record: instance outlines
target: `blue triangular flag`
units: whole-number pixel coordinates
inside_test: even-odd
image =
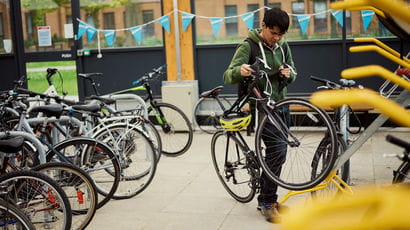
[[[241,17],[245,23],[247,25],[248,29],[253,29],[254,21],[254,12],[251,12],[241,15]]]
[[[194,14],[193,14],[182,12],[182,27],[183,31],[185,31],[191,22],[192,20],[195,16]]]
[[[108,46],[112,47],[114,43],[114,41],[116,37],[116,31],[114,30],[104,30],[103,33],[104,31],[105,38]]]
[[[330,10],[331,13],[340,25],[341,26],[343,27],[343,11],[339,10],[335,11],[336,10]]]
[[[89,26],[89,25],[81,21],[79,21],[78,31],[77,36],[77,40],[79,40],[82,36],[87,30],[87,29]]]
[[[215,18],[209,18],[211,23],[211,25],[213,29],[214,35],[217,36],[219,32],[221,25],[223,21],[223,18],[217,18],[213,17]]]
[[[374,15],[374,12],[370,10],[363,10],[362,12],[361,10],[362,19],[363,23],[364,31],[366,31]]]
[[[169,15],[164,15],[166,16],[163,16],[157,19],[157,20],[168,33],[170,33],[170,28]]]
[[[310,19],[311,15],[297,15],[297,17],[303,36],[306,32],[306,30],[310,21]]]
[[[141,44],[142,36],[142,26],[135,26],[137,27],[133,27],[129,29],[132,34],[137,42],[139,46]]]
[[[88,43],[91,43],[93,40],[97,31],[96,29],[92,27],[88,27],[87,30],[87,39]]]

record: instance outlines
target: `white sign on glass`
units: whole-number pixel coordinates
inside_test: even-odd
[[[40,47],[43,46],[51,46],[52,44],[51,35],[51,31],[50,26],[40,26],[37,28],[38,34],[38,44]]]
[[[73,24],[65,24],[64,27],[64,35],[66,39],[69,39],[74,37],[73,28]]]

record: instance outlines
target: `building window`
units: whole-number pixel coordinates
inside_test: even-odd
[[[31,14],[29,13],[25,13],[25,17],[26,27],[27,37],[28,39],[32,39],[34,38],[33,31],[33,24],[31,18]]]
[[[260,26],[260,11],[258,11],[254,13],[254,17],[253,28],[259,28]],[[247,12],[251,12],[256,10],[259,9],[259,4],[248,4],[247,8]]]
[[[86,23],[91,26],[94,27],[95,27],[94,19],[92,15],[91,14],[87,14],[86,17]]]
[[[73,23],[72,20],[72,15],[66,15],[66,24],[72,24]]]
[[[268,3],[267,7],[268,6],[270,8],[277,8],[281,9],[282,5],[282,3],[280,2],[271,2],[273,3]]]
[[[115,24],[114,13],[110,12],[111,13],[104,13],[103,16],[104,29],[115,29]]]
[[[314,31],[317,32],[325,32],[328,30],[327,21],[327,8],[326,1],[315,1],[314,4],[314,12],[316,15],[314,15]],[[315,13],[320,13],[318,14]]]
[[[4,26],[3,13],[0,13],[0,39],[4,39],[4,34],[5,36],[4,31]]]
[[[305,12],[305,7],[304,2],[292,2],[292,14],[304,14]],[[300,26],[297,17],[293,16],[292,17],[292,22],[293,28],[297,28],[296,29],[300,28]]]
[[[226,31],[226,35],[237,35],[238,33],[238,26],[237,17],[232,17],[234,18],[226,18],[225,21]],[[226,5],[225,8],[225,17],[234,16],[238,15],[237,14],[237,6],[235,5]]]
[[[143,33],[144,37],[151,37],[155,36],[154,23],[150,23],[143,27]],[[143,22],[144,24],[149,22],[153,20],[154,20],[154,14],[153,10],[143,10],[142,12],[143,18]]]

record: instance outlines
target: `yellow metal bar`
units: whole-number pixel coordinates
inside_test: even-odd
[[[310,100],[313,104],[320,107],[324,106],[339,107],[345,104],[351,105],[360,104],[367,104],[372,106],[377,109],[382,113],[387,116],[393,121],[403,126],[410,127],[410,111],[408,111],[394,101],[388,99],[381,96],[377,93],[369,89],[351,89],[349,90],[331,90],[316,92],[311,95]]]
[[[376,65],[368,65],[366,66],[356,67],[347,69],[342,71],[341,76],[344,78],[349,79],[353,79],[371,76],[380,76],[387,80],[399,85],[405,89],[410,90],[410,82],[407,80],[399,76],[380,66]]]
[[[338,1],[331,4],[329,8],[336,10],[348,9],[349,10],[353,8],[369,6],[376,8],[405,22],[410,22],[410,14],[408,8],[409,4],[402,0],[347,0],[343,1]]]
[[[370,6],[364,6],[362,7],[353,7],[348,10],[352,11],[356,11],[367,10],[371,10],[373,11],[378,15],[384,18],[386,18],[386,16],[384,12],[374,7]]]
[[[379,47],[375,45],[362,45],[364,46],[360,46],[350,47],[349,51],[352,52],[361,52],[374,51],[380,54],[406,68],[410,68],[410,62],[399,58],[388,52],[380,47]]]
[[[400,58],[400,53],[391,48],[379,40],[375,38],[354,38],[354,42],[370,42],[374,43],[392,54],[395,56]],[[403,57],[404,60],[408,62],[410,60],[405,57]]]

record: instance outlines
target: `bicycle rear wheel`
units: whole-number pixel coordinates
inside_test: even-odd
[[[224,110],[230,108],[231,104],[226,98],[220,97],[215,99],[211,98],[200,98],[195,106],[194,111],[194,117],[195,125],[202,131],[209,134],[213,134],[220,130],[222,130],[219,119],[223,114]],[[223,105],[224,109],[222,108],[219,102]]]
[[[225,131],[219,131],[213,135],[211,143],[211,151],[213,164],[215,168],[217,176],[228,193],[235,199],[240,202],[245,203],[251,201],[255,195],[256,191],[255,180],[256,175],[253,174],[254,171],[249,164],[244,154],[244,150],[242,145],[237,138],[232,135],[228,135]]]
[[[162,143],[162,153],[168,156],[178,156],[184,153],[188,150],[192,143],[193,135],[193,131],[190,122],[187,117],[182,110],[171,104],[165,103],[157,103],[158,111],[150,107],[149,112],[149,116],[150,120],[154,125],[158,131],[161,137]],[[163,115],[163,117],[160,116],[160,111]]]
[[[0,200],[0,229],[6,229],[27,230],[35,230],[36,228],[26,216],[19,208],[12,204],[1,199]]]
[[[6,195],[6,199],[13,202],[26,214],[37,229],[56,229],[67,230],[71,229],[72,218],[71,209],[68,199],[64,191],[50,178],[38,172],[25,170],[13,171],[5,174],[0,177],[0,186],[8,188],[8,192]]]
[[[79,137],[63,141],[53,147],[53,149],[47,152],[47,161],[60,161],[54,151],[60,152],[62,154],[74,164],[85,170],[92,179],[96,187],[98,194],[99,192],[97,209],[101,207],[110,200],[117,189],[121,177],[120,164],[114,152],[105,144],[94,139],[83,137]]]
[[[70,202],[71,208],[73,214],[72,219],[72,229],[85,229],[94,216],[97,206],[97,192],[94,184],[90,176],[83,170],[74,165],[60,162],[50,162],[34,167],[33,170],[41,172],[54,180],[65,192]]]
[[[302,190],[311,188],[323,181],[332,168],[337,157],[337,136],[334,125],[328,115],[322,110],[314,106],[305,100],[297,98],[290,98],[276,102],[275,107],[269,115],[265,115],[261,120],[258,127],[255,138],[256,152],[262,168],[271,180],[284,188],[291,190]],[[325,138],[329,138],[326,148],[319,151],[325,151],[327,157],[315,175],[312,175],[312,163],[315,157],[321,142]],[[282,127],[280,132],[270,121],[279,122]]]

